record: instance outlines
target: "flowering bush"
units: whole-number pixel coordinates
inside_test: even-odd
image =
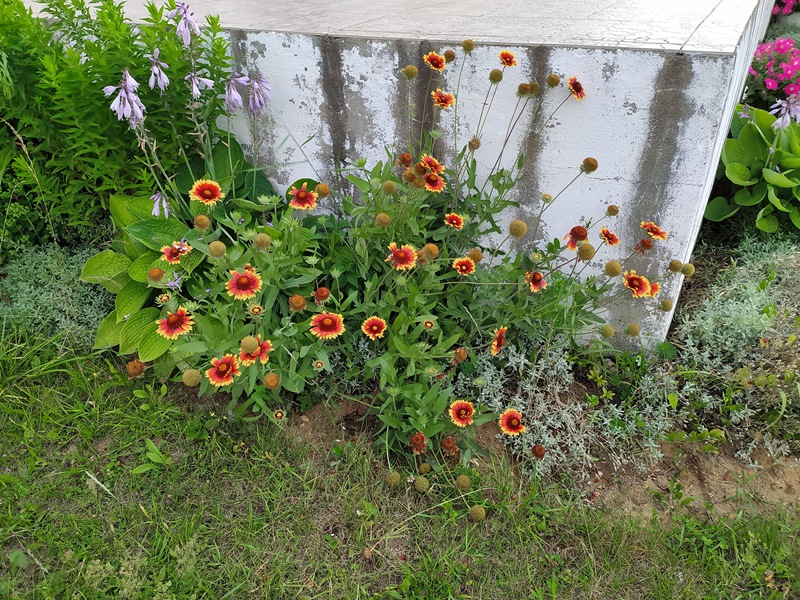
[[[614,337],[614,327],[599,316],[609,291],[643,302],[657,297],[661,284],[625,265],[631,258],[645,254],[669,234],[652,222],[642,222],[641,238],[631,245],[626,258],[599,263],[598,251],[621,245],[610,220],[620,209],[611,206],[603,219],[585,222],[532,252],[510,251],[507,243],[527,235],[536,241],[542,216],[571,184],[553,196],[544,194],[534,223],[514,219],[506,230],[497,223],[501,211],[517,205],[509,197],[522,159],[503,169],[499,156],[485,183],[478,182],[476,154],[491,108],[491,101],[467,143],[451,161],[433,150],[438,133],[423,131],[401,151],[367,169],[363,159],[342,172],[358,194],[352,197],[310,178],[294,182],[283,197],[239,186],[241,157],[223,169],[228,150],[240,151],[232,140],[215,140],[222,150],[204,172],[197,170],[191,183],[168,177],[154,197],[112,197],[112,215],[123,233],[116,245],[88,261],[82,276],[117,294],[116,310],[98,327],[97,347],[117,346],[122,354],[137,354],[137,373],[149,362],[159,374],[176,376],[203,394],[223,390],[231,392],[230,414],[246,419],[282,415],[290,399],[305,405],[333,392],[355,395],[367,404],[380,422],[378,444],[387,450],[468,459],[477,450],[474,426],[496,419],[504,434],[532,447],[540,441],[527,438],[526,416],[513,405],[492,412],[471,398],[454,395],[456,379],[474,376],[478,356],[503,361],[513,345],[531,349],[531,363],[557,339],[575,340],[579,336]],[[582,100],[587,93],[574,76],[563,89],[559,75],[551,74],[544,85],[525,81],[517,87],[518,103],[507,124],[506,143],[521,118],[537,111],[545,94],[563,94],[563,102]],[[422,69],[430,69],[433,80],[457,58],[454,51],[426,53],[420,64],[401,69],[409,81]],[[493,99],[507,69],[517,65],[513,53],[504,50],[485,84]],[[144,124],[135,109],[134,93],[124,81],[118,88],[135,132],[146,138]],[[451,110],[458,101],[458,88],[452,94],[432,80],[430,95],[433,110]],[[573,182],[598,170],[598,161],[589,157],[576,167]],[[488,234],[506,234],[498,247],[486,247]],[[460,67],[467,63],[473,45],[466,41]],[[596,276],[580,277],[592,263],[601,271]],[[637,323],[624,327],[631,337],[639,334]],[[681,271],[681,265],[664,273],[667,277]]]
[[[788,15],[793,13],[797,11],[800,7],[797,3],[797,0],[775,0],[775,4],[772,9],[772,14],[775,15],[781,14],[782,15]]]
[[[796,48],[792,38],[782,38],[759,45],[754,54],[754,59],[749,69],[749,76],[747,80],[746,96],[747,102],[761,108],[769,108],[775,101],[800,92],[800,49]]]
[[[758,229],[770,233],[777,231],[781,222],[790,221],[795,227],[800,228],[800,205],[796,193],[800,185],[796,172],[800,165],[800,125],[797,121],[800,116],[800,101],[797,95],[791,95],[788,100],[777,102],[773,111],[777,116],[762,110],[740,105],[731,125],[731,138],[726,140],[721,159],[724,170],[720,172],[719,179],[723,174],[733,188],[727,196],[717,196],[710,201],[705,212],[705,217],[714,221],[722,221],[734,215],[743,208],[756,212],[755,224]]]

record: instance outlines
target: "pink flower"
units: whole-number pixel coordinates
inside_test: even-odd
[[[756,72],[751,65],[751,67],[749,67],[749,73],[750,75],[755,77],[758,76],[757,70]]]
[[[777,81],[775,79],[769,78],[764,79],[766,89],[770,90],[774,90],[777,89],[778,85]]]
[[[786,94],[789,95],[797,94],[800,89],[800,87],[796,84],[790,84],[786,86],[785,91]]]
[[[791,38],[783,38],[775,41],[775,47],[774,45],[775,52],[779,54],[783,54],[787,52],[792,48],[794,43]]]

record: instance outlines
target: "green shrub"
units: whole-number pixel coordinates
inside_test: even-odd
[[[25,254],[9,261],[0,271],[0,320],[21,333],[33,333],[44,336],[59,336],[59,342],[84,351],[91,348],[97,326],[104,316],[113,306],[113,298],[103,289],[78,281],[83,264],[95,251],[89,247],[67,250],[51,245],[38,248],[28,249]]]

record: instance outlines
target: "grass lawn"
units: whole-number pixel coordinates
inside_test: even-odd
[[[682,510],[644,520],[600,510],[571,491],[570,482],[522,484],[507,457],[496,451],[473,471],[458,470],[430,473],[431,488],[423,495],[405,480],[395,489],[383,482],[388,467],[361,436],[309,445],[275,423],[228,423],[213,405],[202,405],[179,389],[130,382],[99,357],[56,356],[49,340],[34,342],[5,334],[0,362],[0,560],[0,596],[15,598],[417,598],[800,598],[800,521],[796,512],[749,513],[744,506],[736,518],[721,517],[709,506],[702,517]],[[462,493],[452,483],[462,472],[471,476],[471,489]],[[485,506],[487,519],[475,523],[468,515],[473,505]]]

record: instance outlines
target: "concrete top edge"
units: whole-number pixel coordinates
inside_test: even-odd
[[[250,32],[257,31],[379,40],[424,40],[451,43],[470,37],[478,43],[515,46],[537,46],[595,48],[617,48],[672,52],[690,51],[711,54],[733,54],[749,21],[756,15],[757,8],[767,0],[674,0],[664,7],[650,0],[584,0],[579,3],[565,3],[561,0],[505,0],[500,8],[483,0],[461,0],[457,3],[431,5],[428,0],[407,0],[400,6],[392,0],[373,0],[367,5],[361,0],[306,0],[301,3],[291,0],[192,0],[189,4],[190,11],[200,23],[208,15],[219,15],[223,28]],[[147,17],[146,0],[128,0],[125,4],[125,15],[135,23]],[[31,0],[24,1],[39,14],[43,6]]]

